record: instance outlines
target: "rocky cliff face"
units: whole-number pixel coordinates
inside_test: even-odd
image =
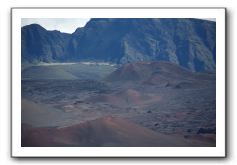
[[[66,60],[68,55],[67,50],[68,43],[71,35],[70,34],[62,33],[58,31],[48,31],[39,25],[35,24],[34,24],[23,27],[21,30],[21,48],[22,58],[23,62],[28,62],[32,63],[43,62],[62,61]]]
[[[150,18],[112,19],[102,18],[100,19],[91,19],[84,28],[79,28],[71,35],[58,32],[59,31],[47,31],[38,25],[30,25],[22,28],[22,52],[23,60],[30,61],[34,61],[35,60],[49,62],[54,60],[57,61],[70,61],[87,60],[104,61],[122,64],[140,61],[168,61],[182,66],[194,71],[215,71],[216,47],[216,23],[210,21],[194,19],[154,19]]]

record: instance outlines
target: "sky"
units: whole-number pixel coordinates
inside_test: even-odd
[[[79,27],[84,27],[86,23],[91,19],[89,18],[23,18],[21,22],[22,26],[27,26],[25,25],[33,24],[35,23],[40,25],[46,29],[49,30],[56,30],[67,33],[72,33]],[[205,18],[206,20],[215,21],[215,18]]]
[[[214,18],[204,18],[204,20],[214,21],[215,23],[216,19]]]

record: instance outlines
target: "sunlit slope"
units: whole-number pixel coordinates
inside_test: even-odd
[[[101,79],[101,78],[106,76],[116,69],[116,67],[111,65],[105,65],[89,64],[78,63],[74,64],[66,64],[62,65],[58,64],[59,65],[40,65],[32,66],[27,68],[22,71],[22,80],[30,80],[59,79],[71,80],[76,79]]]

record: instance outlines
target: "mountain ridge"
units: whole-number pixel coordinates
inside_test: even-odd
[[[216,26],[215,22],[205,20],[191,19],[157,19],[151,18],[147,19],[137,18],[124,19],[92,18],[83,28],[77,28],[73,34],[62,33],[58,31],[45,31],[39,28],[30,28],[30,25],[22,28],[22,52],[23,62],[37,62],[41,61],[45,62],[64,61],[80,61],[84,60],[114,62],[112,63],[124,64],[139,61],[168,61],[180,65],[193,71],[208,71],[215,72],[216,40],[215,31]]]

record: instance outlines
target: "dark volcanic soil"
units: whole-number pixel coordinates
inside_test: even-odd
[[[56,80],[33,80],[22,80],[22,145],[25,146],[215,146],[216,114],[216,97],[215,74],[207,73],[194,73],[171,63],[163,62],[140,62],[138,63],[127,64],[113,72],[108,76],[101,80],[90,79]]]

